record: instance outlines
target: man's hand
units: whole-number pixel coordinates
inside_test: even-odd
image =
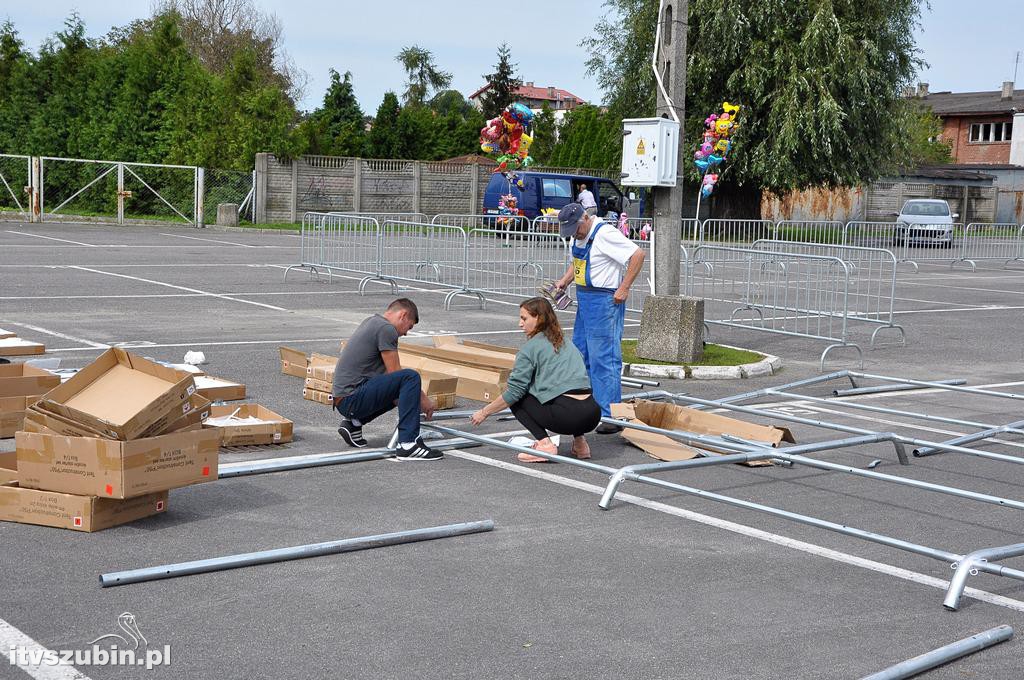
[[[484,409],[480,409],[472,414],[471,418],[471,422],[475,425],[480,425],[487,419],[488,415],[484,413]]]
[[[622,304],[628,299],[629,289],[628,287],[621,286],[617,288],[613,294],[613,300],[615,304]]]
[[[425,393],[421,392],[420,405],[420,410],[424,415],[426,420],[431,420],[435,409],[435,404]]]

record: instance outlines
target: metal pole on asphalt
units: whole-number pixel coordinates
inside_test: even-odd
[[[876,673],[866,676],[861,680],[902,680],[994,645],[1011,639],[1013,635],[1013,628],[1007,625],[1001,625],[983,632],[939,648],[895,665]]]
[[[102,587],[108,587],[244,567],[290,560],[348,552],[490,531],[495,527],[492,519],[473,522],[447,525],[339,540],[214,558],[103,574],[98,578]]]

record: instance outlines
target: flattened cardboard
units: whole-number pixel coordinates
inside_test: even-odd
[[[0,356],[16,356],[37,355],[45,353],[45,345],[14,336],[0,339]]]
[[[168,491],[158,492],[126,500],[119,500],[67,494],[21,487],[15,480],[0,486],[0,520],[53,527],[85,532],[95,532],[167,511]]]
[[[304,399],[327,405],[333,407],[333,398],[330,393],[308,388],[304,388],[302,394]]]
[[[400,342],[399,347],[400,354],[407,353],[453,363],[499,372],[506,379],[514,364],[515,357],[506,353],[449,343],[438,347],[433,347],[407,342]]]
[[[217,480],[220,431],[200,429],[129,441],[117,441],[86,437],[72,437],[18,431],[15,438],[18,463],[18,477],[20,486],[72,494],[124,499],[194,484]]]
[[[311,377],[306,377],[304,381],[304,387],[307,388],[318,391],[330,393],[333,391],[333,385],[332,381],[326,380],[322,380]]]
[[[204,427],[220,430],[222,435],[222,446],[242,446],[286,443],[292,441],[293,431],[293,422],[258,404],[250,404],[215,406],[211,407],[209,418],[217,418],[234,414],[241,418],[253,417],[267,422],[256,424],[205,425]]]
[[[49,371],[23,363],[0,364],[0,398],[5,397],[30,396],[42,395],[61,384],[60,377]]]
[[[0,339],[10,338],[11,337],[15,337],[16,333],[0,328]]]
[[[48,392],[36,406],[40,409],[53,413],[120,440],[136,439],[168,413],[179,409],[195,391],[194,376],[152,362],[117,348],[112,348],[103,353],[91,364],[78,372],[67,381]]]
[[[24,418],[26,409],[37,400],[38,397],[21,397],[0,397],[0,439],[13,438],[16,431],[23,427]]]
[[[108,434],[100,433],[72,420],[56,414],[45,411],[39,408],[38,403],[30,406],[26,409],[24,426],[27,431],[52,433],[69,436],[95,437],[109,439],[114,439]]]
[[[500,372],[440,361],[417,355],[405,355],[400,352],[401,365],[405,368],[413,368],[422,374],[426,372],[438,374],[445,376],[458,378],[455,392],[457,396],[478,401],[489,402],[501,395],[506,386],[506,381]]]
[[[244,399],[246,395],[246,385],[213,376],[195,376],[196,392],[211,401],[228,401]]]
[[[776,448],[782,441],[796,442],[788,428],[758,425],[708,412],[666,403],[639,400],[630,404],[611,404],[612,415],[640,421],[653,427],[716,436],[729,434],[753,441],[762,442]],[[697,451],[663,435],[638,431],[626,427],[622,434],[626,439],[660,460],[685,460],[702,454]],[[753,461],[744,465],[751,466],[771,465],[771,461]]]
[[[434,345],[439,347],[443,345],[456,344],[460,344],[466,347],[470,347],[495,352],[517,355],[519,350],[514,348],[458,338],[455,336],[433,336]]]
[[[281,362],[281,373],[301,378],[305,378],[307,374],[306,370],[307,366],[308,358],[304,352],[285,346],[280,346],[279,350]]]

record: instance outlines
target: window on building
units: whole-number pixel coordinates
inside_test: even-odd
[[[1012,122],[1002,122],[1000,123],[975,123],[970,126],[969,138],[970,142],[985,143],[1010,141],[1012,137]]]

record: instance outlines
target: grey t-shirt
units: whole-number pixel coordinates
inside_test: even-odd
[[[398,351],[399,331],[381,315],[375,315],[364,320],[347,342],[336,365],[333,380],[333,396],[337,398],[345,397],[353,392],[371,377],[384,374],[386,369],[381,356],[382,351]]]

